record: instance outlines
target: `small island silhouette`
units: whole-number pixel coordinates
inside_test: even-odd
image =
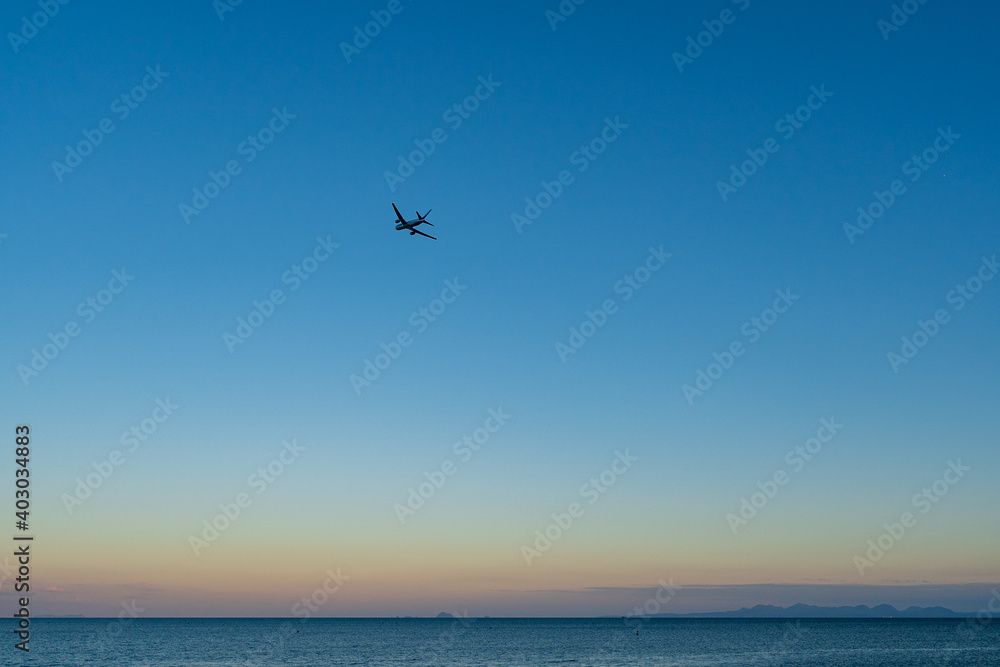
[[[635,616],[645,618],[903,618],[907,619],[920,618],[962,618],[974,616],[974,613],[957,612],[941,606],[927,607],[912,606],[902,610],[896,609],[893,605],[882,604],[871,607],[866,605],[831,607],[825,607],[800,603],[787,607],[781,607],[770,605],[757,605],[751,608],[744,607],[738,610],[728,611],[680,614],[676,613],[665,613]]]

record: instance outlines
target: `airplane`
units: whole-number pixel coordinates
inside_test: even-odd
[[[418,234],[434,240],[438,240],[436,238],[416,229],[417,226],[421,224],[435,226],[424,218],[432,211],[430,210],[422,216],[417,210],[417,219],[408,221],[403,217],[394,203],[392,204],[397,216],[397,223],[394,228],[397,230],[408,230],[411,235]]]

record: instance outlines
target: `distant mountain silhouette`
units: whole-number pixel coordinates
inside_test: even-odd
[[[825,607],[803,604],[796,604],[789,607],[780,607],[769,605],[757,605],[751,608],[744,607],[736,611],[678,614],[659,614],[644,616],[646,618],[965,618],[975,614],[956,612],[944,607],[920,607],[912,606],[904,610],[899,610],[890,605],[884,604],[871,607],[865,605],[833,607]]]

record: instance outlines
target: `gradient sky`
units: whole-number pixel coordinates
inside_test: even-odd
[[[946,605],[975,612],[1000,578],[997,520],[1000,281],[991,281],[959,311],[947,295],[999,252],[996,8],[973,2],[929,2],[885,39],[877,24],[892,15],[891,3],[585,3],[554,29],[545,14],[557,1],[498,5],[410,2],[349,63],[340,46],[385,3],[243,3],[223,15],[205,0],[191,3],[69,3],[26,43],[0,48],[4,96],[0,246],[3,428],[10,448],[16,423],[32,427],[32,509],[38,613],[112,615],[134,598],[149,616],[286,615],[337,570],[350,577],[317,615],[583,615],[628,613],[667,580],[684,587],[665,611],[723,609],[759,603]],[[230,351],[222,337],[276,288],[287,298],[253,335]],[[895,372],[886,357],[941,308],[951,317],[911,361]],[[735,535],[725,517],[782,469],[791,479]],[[918,522],[861,577],[853,560],[908,510]],[[781,148],[725,202],[716,184],[773,136]],[[217,540],[195,554],[188,540],[242,492],[253,501]],[[844,229],[896,178],[907,186],[884,215],[851,244]],[[232,159],[242,170],[188,225],[178,209]],[[384,175],[438,127],[448,138],[393,192]],[[403,524],[393,507],[450,459],[458,470]],[[349,380],[403,331],[413,342],[360,395]],[[584,514],[529,566],[521,550],[575,501]],[[713,385],[689,404],[683,389],[736,340],[747,349]],[[609,298],[618,310],[564,363],[555,347]],[[106,118],[115,129],[60,182],[52,165]],[[565,169],[574,179],[531,225],[518,229],[511,219]],[[392,230],[392,201],[405,213],[432,208],[436,242]],[[727,8],[734,21],[680,72],[673,57]],[[80,331],[36,377],[17,370],[72,320]],[[452,449],[499,408],[511,417],[467,462]],[[911,501],[958,460],[969,469],[925,515]],[[590,505],[580,489],[626,451],[639,459]],[[799,471],[785,460],[830,418],[844,427]],[[238,147],[285,109],[296,117],[250,163]],[[135,277],[92,322],[77,308],[124,269]],[[133,452],[119,440],[167,399],[180,406]],[[941,127],[961,136],[913,183],[903,164],[933,145]],[[627,301],[616,285],[661,247],[672,257]],[[249,478],[294,439],[304,450],[258,495]],[[294,292],[282,276],[313,253],[318,237],[340,245]],[[71,513],[64,499],[118,449],[124,461]],[[169,75],[123,120],[112,105],[158,66]],[[807,102],[815,85],[833,94],[789,139],[774,124]],[[582,173],[572,154],[602,133],[609,118],[628,126]],[[774,303],[777,289],[799,297],[754,343],[743,327]],[[499,85],[457,129],[443,115],[491,76]],[[468,287],[424,330],[410,315],[430,306],[450,279]],[[3,32],[18,31],[37,3],[16,0],[0,16]],[[0,504],[13,514],[13,469],[7,456]]]

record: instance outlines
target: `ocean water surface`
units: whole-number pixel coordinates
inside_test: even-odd
[[[381,666],[468,665],[513,666],[518,665],[667,666],[749,665],[906,667],[939,665],[1000,666],[1000,624],[975,624],[962,620],[901,620],[659,619],[653,620],[591,619],[309,619],[138,619],[35,619],[31,625],[30,654],[14,649],[13,623],[7,624],[4,664],[44,665],[48,667],[110,666],[159,667],[163,666],[364,665]]]

